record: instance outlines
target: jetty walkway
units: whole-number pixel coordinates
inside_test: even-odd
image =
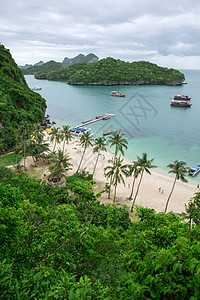
[[[82,127],[92,123],[96,122],[100,120],[106,120],[110,118],[115,116],[115,114],[110,114],[106,113],[106,114],[99,116],[98,116],[94,119],[89,120],[84,122],[81,124],[75,127]]]

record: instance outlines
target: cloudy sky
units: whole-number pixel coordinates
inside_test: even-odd
[[[41,60],[45,62],[52,60],[62,62],[65,56],[71,58],[81,53],[85,54],[94,53],[101,59],[109,56],[127,61],[147,60],[162,66],[177,68],[200,68],[200,0],[97,0],[4,0],[0,0],[0,42],[10,50],[17,64],[22,65],[29,63],[33,64]]]

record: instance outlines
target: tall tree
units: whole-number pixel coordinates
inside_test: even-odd
[[[125,182],[123,176],[124,175],[127,177],[129,173],[128,169],[128,165],[127,164],[123,165],[123,159],[119,158],[121,157],[116,157],[114,162],[111,160],[108,161],[113,164],[111,165],[106,167],[105,170],[105,171],[109,170],[106,175],[109,178],[113,177],[112,178],[112,183],[113,183],[115,187],[114,189],[113,204],[115,203],[117,187],[117,186],[119,182],[120,184],[121,180],[125,187]]]
[[[98,154],[97,155],[97,156],[93,171],[93,176],[94,176],[97,164],[99,157],[101,151],[107,151],[106,146],[106,139],[103,137],[99,137],[95,139],[94,143],[94,147],[93,152]]]
[[[84,149],[79,165],[76,172],[77,174],[81,166],[83,159],[84,156],[87,148],[90,146],[93,146],[93,139],[90,133],[88,132],[83,132],[83,133],[80,139],[80,146],[81,144],[84,148]]]
[[[112,147],[114,146],[115,148],[113,163],[114,165],[116,158],[116,157],[119,151],[123,156],[124,154],[124,148],[127,149],[128,141],[124,138],[125,134],[124,134],[119,131],[114,131],[110,137],[109,135],[108,142],[109,146]],[[112,175],[110,178],[110,183],[109,187],[108,198],[110,198],[111,189],[112,181]]]
[[[133,179],[131,191],[129,198],[131,201],[133,194],[134,189],[136,178],[137,178],[139,173],[138,172],[138,166],[136,161],[133,161],[131,165],[129,165],[129,175],[134,177],[133,178]]]
[[[187,182],[188,182],[186,178],[184,177],[186,176],[188,172],[188,168],[186,166],[185,168],[186,162],[182,160],[177,160],[173,162],[175,163],[171,163],[166,166],[171,169],[169,172],[175,174],[175,178],[172,187],[172,189],[167,200],[165,208],[165,214],[167,211],[168,205],[175,186],[177,180],[180,180],[186,183]]]
[[[142,153],[142,157],[137,157],[137,163],[138,167],[137,171],[138,175],[141,174],[139,183],[138,184],[136,192],[131,208],[131,212],[133,212],[133,207],[135,203],[139,190],[142,180],[144,172],[145,172],[151,175],[151,173],[149,169],[153,168],[157,168],[156,167],[155,165],[152,165],[153,159],[148,160],[147,155],[147,153]]]
[[[53,152],[55,151],[56,143],[59,142],[60,142],[61,136],[60,132],[59,131],[60,128],[58,126],[57,128],[55,127],[51,129],[53,130],[49,133],[50,137],[50,141],[53,142],[54,142]]]
[[[73,139],[73,133],[70,129],[70,126],[68,125],[63,125],[62,128],[61,134],[62,132],[64,142],[63,143],[63,151],[64,153],[65,143],[69,144],[68,143]]]
[[[66,177],[66,172],[71,169],[72,164],[70,162],[71,158],[70,158],[68,153],[66,154],[64,154],[59,148],[57,153],[53,152],[51,156],[50,155],[50,159],[51,165],[50,163],[49,169],[51,172],[51,176],[59,178]]]
[[[23,145],[24,159],[24,168],[26,171],[26,161],[25,163],[26,155],[26,143],[27,139],[30,139],[33,128],[32,124],[29,123],[25,121],[23,122],[22,122],[19,128],[19,133],[21,136],[23,141]]]

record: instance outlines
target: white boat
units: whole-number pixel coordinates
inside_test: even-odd
[[[111,94],[109,95],[114,96],[121,97],[125,97],[125,94],[122,93],[118,91],[111,91]]]
[[[192,167],[189,171],[189,175],[194,176],[200,171],[200,164],[197,165]]]
[[[33,88],[32,86],[32,90],[41,90],[42,88],[38,86],[34,86]]]

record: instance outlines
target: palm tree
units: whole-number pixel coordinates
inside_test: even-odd
[[[176,180],[180,180],[186,183],[187,182],[188,182],[186,178],[184,177],[186,176],[188,172],[188,168],[184,166],[187,164],[182,160],[177,160],[172,163],[171,163],[166,166],[170,168],[173,169],[169,171],[169,173],[173,173],[175,174],[175,178],[173,184],[172,189],[167,200],[165,208],[165,213],[166,213],[168,206],[170,198],[173,192],[175,186]]]
[[[53,130],[49,133],[50,137],[50,141],[53,142],[54,142],[53,152],[55,151],[56,143],[60,141],[61,136],[59,130],[60,128],[59,127],[57,128],[55,127],[51,129]]]
[[[147,153],[142,153],[142,157],[137,157],[137,163],[138,167],[137,171],[137,175],[141,174],[140,180],[138,184],[136,192],[131,208],[131,212],[133,212],[133,207],[135,203],[139,190],[142,180],[144,172],[145,172],[151,175],[150,168],[156,168],[156,166],[154,165],[152,165],[152,163],[154,159],[148,160],[147,157]]]
[[[31,139],[27,150],[28,152],[28,154],[32,156],[34,162],[40,159],[41,157],[41,153],[44,152],[48,152],[49,150],[49,144],[44,141],[43,140],[43,135],[40,135],[38,132],[37,138],[38,139],[34,141],[32,140]]]
[[[94,153],[98,153],[97,156],[97,158],[94,166],[93,173],[93,177],[96,169],[96,168],[99,157],[101,151],[107,151],[106,146],[106,139],[103,137],[99,137],[95,139],[94,143],[94,147],[93,151]]]
[[[119,131],[114,131],[110,137],[108,139],[108,145],[109,143],[110,147],[115,146],[115,150],[113,164],[115,163],[116,157],[119,151],[122,155],[124,155],[124,151],[123,148],[127,149],[127,145],[128,143],[126,139],[124,137],[125,134],[124,134]],[[110,178],[110,183],[108,195],[108,198],[110,198],[111,189],[112,181],[112,175]]]
[[[128,171],[128,167],[129,166],[121,164],[123,163],[123,159],[119,158],[121,157],[116,157],[114,163],[113,160],[109,160],[112,164],[111,166],[107,166],[104,170],[109,170],[106,176],[109,178],[110,177],[112,177],[112,182],[114,185],[115,186],[113,200],[113,204],[115,203],[117,187],[118,183],[119,183],[122,181],[125,187],[125,182],[123,176],[123,175],[128,176],[129,172]]]
[[[138,171],[138,167],[137,162],[133,161],[131,165],[129,165],[129,175],[132,176],[133,174],[133,179],[131,192],[129,198],[127,199],[131,200],[133,195],[134,185],[135,187],[135,181],[139,174]]]
[[[84,149],[79,165],[77,170],[76,172],[77,174],[79,170],[83,160],[83,158],[85,154],[86,149],[90,146],[92,146],[93,139],[89,132],[83,132],[83,133],[80,139],[80,146],[81,144],[84,148]]]
[[[73,138],[73,133],[70,129],[70,126],[68,125],[63,125],[62,128],[63,126],[62,132],[61,130],[64,139],[63,146],[63,151],[64,153],[65,143],[69,143],[69,140],[70,142]]]
[[[19,133],[21,136],[23,141],[23,145],[24,159],[24,168],[26,171],[25,157],[26,159],[26,140],[30,138],[32,130],[32,125],[25,121],[23,122],[22,122],[19,128]]]
[[[53,152],[51,156],[50,157],[51,164],[49,167],[49,168],[51,172],[51,177],[56,177],[59,179],[63,178],[61,177],[66,177],[65,172],[66,174],[66,171],[70,170],[72,165],[70,162],[71,158],[70,158],[68,153],[66,154],[64,154],[59,148],[57,153]]]

